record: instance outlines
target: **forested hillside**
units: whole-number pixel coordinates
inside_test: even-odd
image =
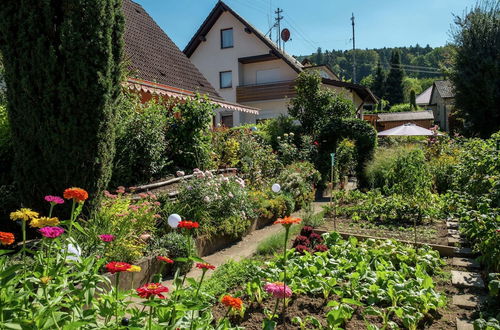
[[[409,91],[414,90],[417,95],[431,85],[434,80],[445,78],[447,69],[451,64],[451,60],[454,49],[451,45],[433,48],[428,45],[424,48],[417,44],[415,46],[395,48],[364,49],[358,49],[355,51],[356,63],[356,82],[365,85],[369,87],[373,87],[377,64],[380,62],[383,71],[389,72],[391,66],[390,62],[393,51],[399,50],[401,63],[400,67],[404,70],[404,79],[403,83],[405,91],[405,101],[408,101]],[[299,62],[307,58],[315,64],[326,64],[344,80],[351,81],[352,77],[353,51],[331,50],[323,50],[319,47],[317,52],[309,55],[296,56]]]

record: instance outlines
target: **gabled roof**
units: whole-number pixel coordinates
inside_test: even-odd
[[[454,93],[454,88],[452,83],[448,80],[440,80],[434,82],[430,100],[428,101],[432,100],[432,95],[436,90],[443,99],[450,98],[454,98],[455,94]]]
[[[430,103],[432,91],[433,86],[430,86],[424,91],[416,97],[416,104],[419,105],[427,105]]]
[[[364,86],[348,82],[341,81],[339,80],[335,80],[324,78],[322,78],[322,82],[325,84],[334,86],[341,87],[351,90],[354,90],[362,100],[366,103],[371,103],[375,104],[379,102],[378,101],[374,94],[372,93],[370,89]]]
[[[376,114],[378,117],[378,122],[386,122],[401,121],[424,120],[434,120],[433,110],[426,110],[424,111],[399,112],[387,113],[380,113]]]
[[[226,4],[222,1],[218,1],[215,6],[189,42],[183,52],[190,58],[198,46],[205,38],[208,33],[221,15],[227,11],[229,12],[244,25],[246,29],[252,33],[270,48],[270,53],[275,55],[278,58],[282,59],[293,69],[299,74],[302,70],[302,64],[294,58],[278,48],[276,44],[234,11]]]
[[[195,66],[191,62],[180,50],[140,5],[130,0],[123,0],[123,11],[125,19],[125,27],[124,38],[125,44],[124,51],[126,60],[132,73],[130,77],[142,80],[193,92],[198,92],[202,94],[206,94],[212,99],[223,100],[211,85]]]
[[[327,65],[323,64],[324,65],[304,65],[303,69],[305,70],[324,69],[329,72],[334,76],[336,80],[340,80],[340,79],[336,73]],[[305,61],[301,62],[304,63],[304,62]]]

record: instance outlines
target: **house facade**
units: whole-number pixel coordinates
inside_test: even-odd
[[[259,114],[237,112],[229,113],[220,110],[215,121],[223,124],[230,123],[235,126],[272,118],[288,114],[288,101],[295,96],[295,80],[300,73],[307,70],[317,70],[323,78],[323,85],[352,100],[360,112],[364,104],[376,103],[376,99],[369,89],[362,86],[341,81],[331,70],[324,66],[304,65],[280,49],[267,37],[241,17],[223,2],[219,1],[202,24],[184,50],[185,54],[214,87],[219,95],[228,101],[259,109]]]
[[[455,97],[452,83],[448,80],[440,80],[433,83],[429,104],[429,107],[434,111],[435,122],[440,128],[443,131],[450,132],[450,115],[454,108],[454,99]]]
[[[144,103],[154,97],[173,100],[179,102],[198,93],[207,96],[211,102],[218,106],[217,112],[238,113],[257,115],[258,109],[248,106],[241,105],[224,99],[214,88],[210,83],[140,5],[130,0],[124,0],[122,6],[125,20],[124,47],[125,62],[130,72],[126,83],[129,88],[137,92]]]

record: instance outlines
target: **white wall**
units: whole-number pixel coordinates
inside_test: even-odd
[[[262,62],[252,63],[242,65],[243,69],[241,73],[243,80],[242,80],[244,85],[248,85],[260,83],[263,83],[263,81],[257,81],[256,79],[258,71],[272,70],[272,78],[265,82],[275,82],[293,80],[298,76],[297,72],[292,69],[287,63],[280,59],[275,60]]]

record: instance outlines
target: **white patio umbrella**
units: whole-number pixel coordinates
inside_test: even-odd
[[[406,123],[406,124],[389,129],[378,133],[378,136],[432,136],[436,134],[433,131],[423,128],[412,123]],[[440,132],[436,135],[442,135]]]

